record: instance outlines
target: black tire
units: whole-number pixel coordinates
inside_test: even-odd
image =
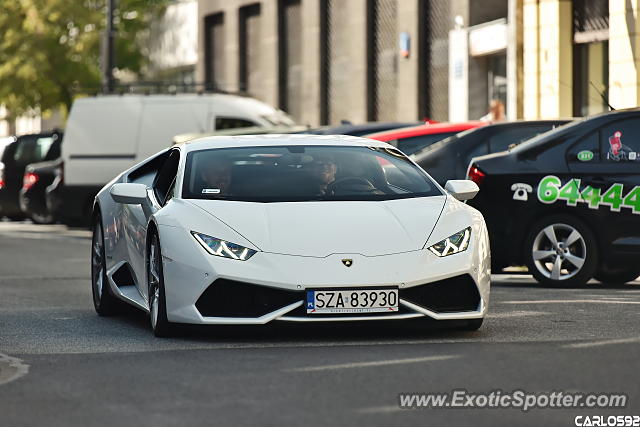
[[[471,331],[477,331],[482,326],[484,319],[485,318],[478,318],[476,319],[471,319],[467,320],[465,324],[461,328],[462,330]]]
[[[52,224],[54,221],[53,216],[49,213],[42,214],[36,213],[31,213],[29,216],[32,221],[36,224]]]
[[[148,296],[150,323],[152,331],[156,337],[170,337],[174,332],[174,325],[167,320],[166,303],[166,297],[164,284],[163,267],[160,242],[157,233],[153,233],[151,237],[148,249],[147,262],[147,272]]]
[[[106,273],[106,261],[104,245],[104,233],[100,215],[96,215],[93,226],[91,253],[92,292],[95,311],[101,316],[110,316],[117,313],[120,303],[118,299],[111,293]]]
[[[635,266],[629,267],[628,265],[620,266],[605,264],[598,268],[594,276],[594,278],[604,284],[618,285],[633,281],[640,276],[640,267]]]
[[[594,276],[598,263],[598,249],[594,235],[588,227],[581,221],[569,215],[560,214],[549,216],[534,224],[525,240],[524,251],[524,258],[529,271],[537,281],[546,286],[561,287],[569,287],[582,286]]]
[[[7,218],[12,221],[22,221],[26,219],[25,215],[21,214],[15,214],[11,215],[6,215]]]

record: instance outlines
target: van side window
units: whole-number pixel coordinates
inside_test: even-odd
[[[217,116],[215,120],[215,131],[221,130],[239,128],[251,127],[258,126],[258,124],[254,122],[247,120],[238,118],[228,117],[223,117]]]

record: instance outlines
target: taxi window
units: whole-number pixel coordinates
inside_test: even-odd
[[[601,148],[603,155],[604,162],[609,163],[635,164],[640,165],[640,119],[628,119],[626,120],[618,121],[602,127],[601,132]]]
[[[601,158],[600,156],[599,143],[599,132],[595,131],[590,134],[583,137],[576,143],[571,146],[567,152],[567,160],[571,163],[580,163],[587,162],[592,163],[599,162]]]
[[[456,134],[456,132],[447,132],[443,133],[422,135],[400,139],[401,140],[396,140],[396,144],[392,144],[400,150],[406,155],[410,155],[416,153],[424,148],[429,146],[436,142],[437,142]]]
[[[551,129],[552,125],[547,125],[543,126],[520,126],[512,128],[508,128],[498,132],[490,138],[490,152],[498,152],[507,150],[512,145],[516,145],[535,136]]]

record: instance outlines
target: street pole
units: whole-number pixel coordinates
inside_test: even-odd
[[[113,69],[115,65],[114,42],[114,37],[115,33],[114,26],[114,12],[116,0],[107,0],[107,5],[106,28],[103,41],[102,80],[103,93],[113,93],[114,87]]]

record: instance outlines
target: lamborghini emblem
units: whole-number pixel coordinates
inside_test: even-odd
[[[353,260],[351,259],[342,259],[342,263],[347,267],[351,267],[353,263]]]

